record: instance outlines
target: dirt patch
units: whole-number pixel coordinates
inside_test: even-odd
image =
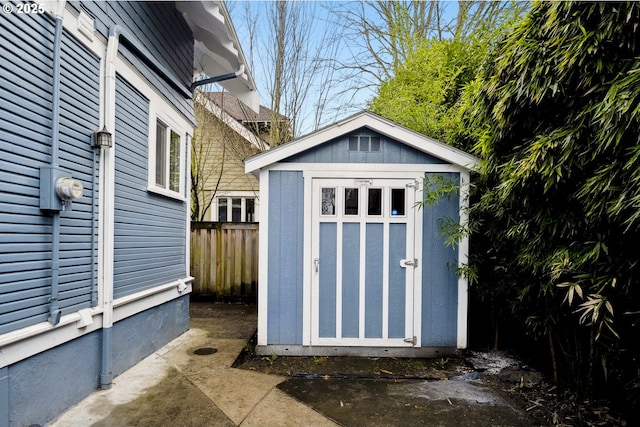
[[[363,357],[333,357],[275,356],[261,356],[254,353],[256,337],[254,333],[234,363],[232,367],[270,374],[310,379],[318,378],[405,379],[443,380],[455,376],[459,376],[474,371],[462,358],[421,359],[415,358]]]

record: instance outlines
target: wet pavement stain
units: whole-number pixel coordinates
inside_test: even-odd
[[[474,382],[458,381],[389,380],[377,379],[315,379],[291,378],[277,386],[281,390],[343,426],[365,426],[372,427],[395,426],[435,426],[450,427],[467,426],[474,427],[497,426],[525,427],[531,425],[522,411],[518,410],[507,402],[504,397],[493,394],[490,390]]]
[[[91,427],[121,427],[126,426],[149,427],[169,426],[192,427],[210,426],[231,427],[236,426],[222,411],[215,406],[207,396],[190,382],[175,369],[171,368],[165,378],[157,384],[149,388],[142,395],[128,403],[114,406],[108,416],[100,421],[92,424]]]

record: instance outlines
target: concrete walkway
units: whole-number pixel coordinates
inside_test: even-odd
[[[110,390],[96,392],[65,413],[51,425],[55,427],[118,426],[162,426],[167,425],[184,426],[204,426],[281,427],[305,425],[310,426],[338,426],[334,422],[275,388],[287,378],[232,368],[231,366],[256,328],[257,316],[255,308],[242,305],[219,305],[194,303],[191,309],[191,329],[116,378]],[[213,349],[213,354],[199,355],[193,352],[202,349]]]

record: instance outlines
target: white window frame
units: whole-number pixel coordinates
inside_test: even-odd
[[[188,154],[186,148],[189,129],[185,128],[171,118],[170,112],[164,110],[161,105],[155,105],[152,99],[149,108],[149,131],[148,154],[148,191],[183,201],[186,201],[186,172],[185,168],[186,160]],[[156,183],[156,168],[157,160],[156,155],[157,133],[157,125],[159,121],[166,128],[165,149],[165,163],[164,168],[166,181],[164,186]],[[171,134],[174,133],[179,136],[179,151],[180,155],[179,164],[179,178],[178,191],[170,189],[170,176]]]
[[[246,203],[247,199],[254,199],[254,222],[258,222],[259,208],[259,198],[254,192],[241,192],[241,194],[234,192],[232,193],[227,193],[215,196],[215,200],[211,207],[212,209],[211,216],[215,222],[220,222],[219,211],[219,199],[227,199],[227,218],[232,218],[232,199],[241,199],[241,222],[246,222]],[[236,222],[228,220],[224,222]]]

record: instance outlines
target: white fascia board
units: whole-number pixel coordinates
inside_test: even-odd
[[[194,39],[194,76],[204,74],[209,77],[213,77],[237,72],[243,68],[242,73],[235,78],[218,83],[257,113],[259,109],[259,96],[256,90],[256,86],[250,71],[228,11],[223,1],[177,1],[176,7],[191,29]]]
[[[452,164],[471,170],[477,169],[479,163],[479,159],[463,151],[409,129],[368,111],[364,111],[311,134],[305,136],[271,150],[252,157],[245,161],[245,172],[249,173],[309,149],[363,127],[366,127],[388,137],[412,147],[420,151],[434,156]]]

